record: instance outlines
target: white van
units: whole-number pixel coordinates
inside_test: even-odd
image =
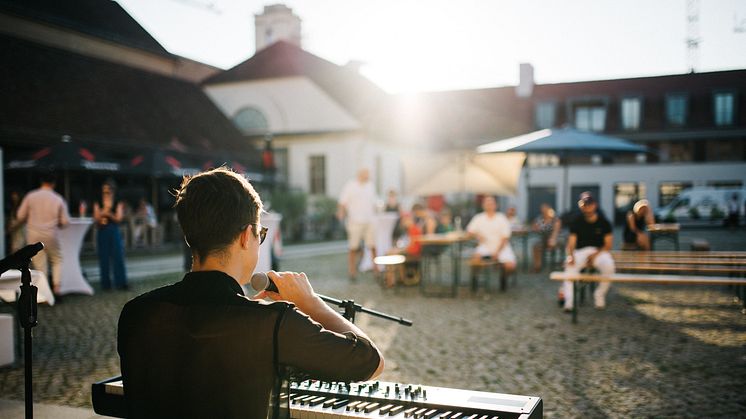
[[[744,216],[744,202],[746,198],[746,188],[727,188],[695,187],[681,191],[679,195],[665,206],[658,208],[655,212],[656,219],[660,222],[676,222],[710,224],[723,224],[727,219],[729,202],[735,193],[738,198],[740,216]]]

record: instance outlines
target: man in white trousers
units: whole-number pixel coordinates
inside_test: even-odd
[[[51,172],[46,172],[41,175],[41,187],[27,194],[22,201],[18,210],[17,218],[20,223],[26,223],[27,243],[43,242],[45,246],[44,250],[38,253],[31,261],[33,269],[43,272],[49,277],[50,273],[48,264],[51,264],[51,275],[54,295],[59,296],[60,290],[62,266],[62,258],[59,244],[58,233],[59,228],[66,226],[69,222],[69,215],[66,203],[62,197],[54,191],[56,176]]]
[[[612,226],[606,218],[598,212],[598,204],[590,192],[583,192],[578,203],[581,213],[569,225],[569,235],[566,248],[567,256],[565,272],[571,274],[579,273],[583,268],[594,267],[603,275],[612,275],[615,271],[615,264],[610,252],[613,240]],[[594,304],[597,309],[605,309],[605,299],[611,283],[603,280],[598,285],[594,293]],[[573,281],[564,281],[564,311],[569,312],[573,310]]]

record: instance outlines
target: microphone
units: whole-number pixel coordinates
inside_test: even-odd
[[[28,245],[22,248],[11,255],[0,261],[0,274],[10,269],[21,269],[27,266],[31,258],[44,248],[43,242],[36,242],[38,243]]]
[[[272,280],[266,273],[262,272],[255,272],[252,276],[250,282],[252,288],[257,292],[265,291],[278,292],[278,290],[275,284]]]

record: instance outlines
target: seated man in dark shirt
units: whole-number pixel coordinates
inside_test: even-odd
[[[184,179],[176,198],[178,219],[193,255],[192,269],[181,281],[139,296],[126,304],[119,319],[118,344],[129,418],[156,418],[177,417],[264,418],[277,415],[277,402],[283,371],[289,367],[305,372],[316,378],[343,381],[365,380],[379,375],[383,368],[383,357],[364,332],[326,305],[314,292],[305,274],[292,272],[268,273],[279,292],[264,291],[255,297],[276,300],[269,302],[245,297],[240,285],[248,283],[258,260],[260,245],[268,232],[260,223],[262,202],[248,180],[222,167]]]
[[[570,273],[577,273],[587,267],[593,267],[597,269],[604,275],[612,275],[615,271],[614,260],[609,252],[612,246],[613,239],[611,223],[598,211],[598,205],[594,197],[588,192],[582,192],[578,205],[582,213],[569,223],[569,235],[566,248],[567,256],[565,272]],[[596,308],[601,309],[605,308],[605,298],[610,286],[610,281],[601,281],[594,293],[594,303]],[[564,281],[563,285],[565,302],[564,307],[565,311],[571,311],[574,303],[573,298],[573,281]]]

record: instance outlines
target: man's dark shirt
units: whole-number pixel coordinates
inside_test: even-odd
[[[339,334],[326,330],[292,305],[284,302],[261,302],[248,299],[237,282],[222,271],[188,273],[180,282],[141,295],[126,304],[119,319],[118,347],[129,413],[128,417],[266,418],[270,395],[277,376],[273,361],[276,329],[278,364],[296,368],[318,378],[343,381],[360,381],[372,376],[380,361],[377,350],[365,339],[351,333]]]
[[[604,237],[608,234],[612,233],[612,228],[610,223],[602,214],[598,213],[595,223],[589,223],[582,214],[578,216],[570,223],[569,228],[570,233],[577,236],[576,248],[579,249],[590,246],[601,248],[604,244]]]

